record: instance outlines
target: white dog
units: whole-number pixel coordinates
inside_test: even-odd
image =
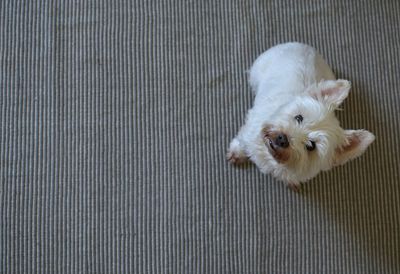
[[[334,166],[343,164],[349,160],[361,155],[375,139],[373,134],[365,130],[343,130],[340,126],[334,112],[348,95],[351,86],[349,81],[336,79],[331,69],[313,47],[299,43],[287,43],[273,47],[258,57],[250,70],[250,76],[249,81],[255,95],[254,105],[248,112],[246,122],[237,135],[232,141],[227,156],[228,160],[234,164],[240,164],[245,162],[249,159],[257,165],[261,172],[271,174],[278,179],[287,183],[291,188],[298,190],[299,184],[306,181],[315,176],[322,170],[328,170]]]

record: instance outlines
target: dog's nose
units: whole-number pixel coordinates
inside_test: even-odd
[[[275,140],[275,145],[276,145],[282,148],[287,148],[289,145],[288,139],[286,135],[282,133],[278,135]]]

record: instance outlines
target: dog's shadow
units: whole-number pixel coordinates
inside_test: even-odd
[[[390,117],[390,113],[379,103],[379,97],[373,98],[365,96],[371,94],[371,90],[357,82],[353,82],[350,95],[343,107],[345,111],[337,115],[342,124],[343,128],[361,128],[365,127],[376,135],[376,139],[363,156],[331,171],[321,174],[310,183],[305,185],[304,194],[305,198],[314,202],[346,233],[355,244],[361,248],[361,253],[371,259],[383,272],[385,268],[390,271],[396,270],[400,271],[400,232],[399,199],[400,195],[399,186],[399,165],[397,156],[398,150],[393,141],[386,139],[391,137],[391,132],[400,132],[400,127],[395,130],[388,125],[394,125],[384,117]],[[347,115],[351,113],[363,116],[355,118]],[[357,108],[356,113],[352,112],[352,108]],[[326,185],[326,181],[332,182]],[[371,96],[380,96],[375,94]]]

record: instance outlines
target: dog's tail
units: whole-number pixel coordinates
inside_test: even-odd
[[[259,84],[257,80],[251,72],[251,69],[247,70],[246,72],[249,84],[251,88],[251,91],[254,96],[257,94],[258,84]]]
[[[269,50],[260,55],[255,61],[252,66],[248,71],[248,75],[249,83],[251,87],[253,95],[256,95],[260,84],[260,81],[264,78],[267,71],[270,65],[271,60],[270,55],[270,50]]]
[[[257,71],[257,66],[256,68],[254,64],[250,69],[246,71],[248,76],[248,81],[251,88],[252,94],[255,96],[257,93],[260,82],[260,71]]]

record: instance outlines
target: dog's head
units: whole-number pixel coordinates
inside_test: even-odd
[[[320,171],[329,169],[333,166],[343,164],[349,160],[361,155],[375,138],[373,134],[365,130],[345,130],[341,128],[334,112],[348,95],[350,88],[350,82],[343,80],[329,80],[310,87],[302,94],[279,108],[264,125],[261,133],[265,146],[276,162],[276,166],[300,181],[304,181],[313,177]]]

